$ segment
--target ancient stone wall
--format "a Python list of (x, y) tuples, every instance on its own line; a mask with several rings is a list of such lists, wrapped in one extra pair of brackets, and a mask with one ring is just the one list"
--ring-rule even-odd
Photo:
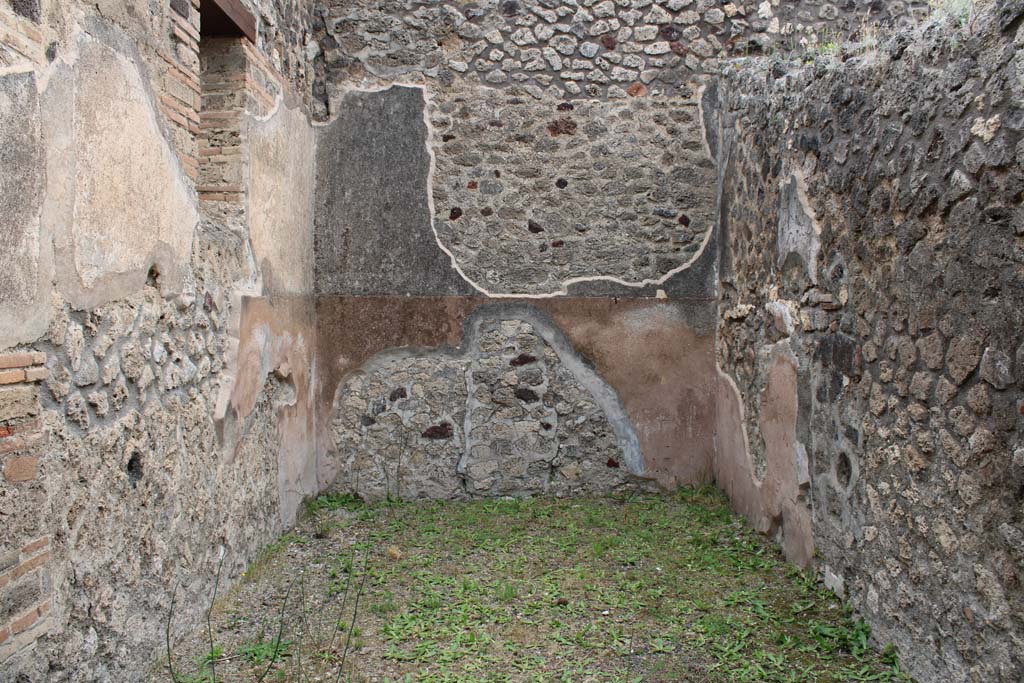
[(477, 92), (436, 96), (432, 117), (435, 167), (433, 192), (434, 222), (440, 243), (451, 253), (467, 279), (484, 292), (501, 295), (564, 293), (569, 284), (599, 277), (627, 283), (658, 283), (692, 263), (706, 244), (714, 225), (715, 173), (703, 143), (697, 97), (564, 102), (558, 98), (524, 99), (504, 90), (484, 88)]
[[(715, 384), (711, 353), (715, 297), (713, 232), (716, 176), (700, 122), (701, 85), (684, 63), (684, 48), (673, 40), (732, 30), (723, 10), (694, 3), (392, 3), (338, 2), (322, 7), (316, 28), (320, 45), (313, 105), (329, 122), (317, 130), (316, 283), (320, 337), (319, 404), (327, 416), (318, 426), (321, 481), (376, 497), (396, 494), (397, 469), (407, 472), (401, 495), (411, 497), (597, 492), (655, 481), (669, 487), (710, 481), (713, 419), (705, 396)], [(548, 332), (537, 351), (517, 351), (516, 333), (500, 348), (480, 348), (480, 325)], [(390, 450), (402, 442), (431, 462), (420, 478)], [(390, 392), (420, 384), (433, 389), (392, 402)], [(517, 369), (507, 364), (523, 353), (537, 359)], [(356, 339), (341, 329), (350, 324), (365, 332)]]
[[(0, 6), (0, 207), (9, 226), (0, 268), (0, 526), (0, 666), (4, 680), (113, 681), (136, 678), (159, 651), (172, 592), (178, 596), (171, 638), (195, 628), (223, 556), (225, 586), (295, 517), (304, 498), (331, 486), (371, 498), (603, 493), (632, 488), (718, 482), (759, 529), (778, 534), (790, 559), (807, 566), (819, 552), (827, 582), (850, 599), (921, 676), (997, 679), (1019, 671), (1021, 488), (1020, 118), (1020, 20), (1007, 1), (970, 36), (949, 29), (896, 39), (874, 55), (821, 51), (822, 42), (863, 32), (863, 21), (900, 22), (908, 3), (722, 3), (705, 0), (410, 2), (243, 0), (252, 21), (233, 35), (203, 35), (203, 2), (5, 0)], [(828, 57), (802, 69), (776, 59), (735, 66), (725, 58), (808, 47)]]
[(538, 100), (544, 94), (555, 99), (623, 98), (641, 93), (673, 95), (685, 91), (695, 76), (715, 73), (723, 59), (841, 39), (874, 24), (906, 24), (928, 8), (925, 2), (780, 2), (721, 2), (714, 0), (485, 0), (480, 2), (328, 0), (320, 10), (315, 27), (320, 44), (315, 87), (323, 115), (334, 115), (346, 84), (371, 81), (422, 79), (445, 85), (461, 80), (479, 86), (507, 88)]
[(1022, 565), (1024, 458), (1022, 242), (1024, 17), (1020, 3), (1001, 2), (967, 26), (939, 22), (917, 32), (899, 34), (874, 49), (852, 48), (802, 66), (779, 60), (741, 62), (725, 70), (711, 120), (721, 133), (720, 160), (723, 175), (721, 297), (716, 354), (722, 377), (715, 476), (757, 526), (780, 535), (790, 557), (808, 563), (815, 551), (826, 580), (868, 620), (879, 643), (895, 642), (904, 665), (921, 680), (1017, 681), (1024, 670)]
[[(301, 499), (315, 489), (312, 401), (313, 303), (302, 297), (311, 291), (313, 131), (305, 112), (309, 7), (301, 3), (249, 3), (256, 21), (255, 43), (234, 39), (245, 60), (230, 89), (203, 92), (199, 57), (211, 60), (212, 40), (201, 36), (200, 2), (43, 2), (0, 2), (0, 204), (10, 229), (8, 246), (0, 254), (0, 351), (0, 429), (0, 605), (0, 679), (16, 681), (117, 681), (137, 678), (159, 652), (173, 589), (178, 588), (173, 636), (192, 629), (204, 610), (221, 555), (227, 583), (237, 577), (261, 547), (293, 521)], [(246, 137), (244, 164), (226, 162), (241, 146), (212, 144), (201, 114), (228, 91), (243, 96), (232, 125)], [(305, 189), (274, 199), (284, 178), (303, 178)], [(223, 192), (211, 197), (206, 181)]]
[[(717, 297), (715, 226), (718, 206), (717, 129), (708, 134), (713, 79), (723, 57), (768, 49), (788, 50), (859, 31), (868, 22), (893, 23), (905, 4), (884, 4), (841, 13), (833, 6), (766, 2), (755, 8), (733, 3), (649, 2), (328, 3), (317, 13), (318, 53), (314, 108), (329, 121), (318, 129), (314, 253), (320, 347), (319, 406), (333, 417), (318, 426), (321, 483), (362, 491), (372, 497), (395, 494), (400, 444), (413, 444), (430, 454), (430, 482), (404, 488), (411, 498), (431, 491), (454, 497), (477, 493), (467, 466), (472, 431), (488, 429), (472, 419), (475, 386), (460, 385), (461, 368), (483, 354), (463, 328), (483, 303), (499, 297), (529, 304), (530, 315), (543, 314), (562, 296), (575, 307), (574, 325), (604, 316), (622, 301), (655, 301), (644, 311), (621, 309), (641, 336), (650, 335), (644, 361), (628, 360), (639, 373), (602, 375), (629, 415), (642, 455), (632, 472), (670, 485), (706, 483), (712, 472), (716, 375), (705, 362)], [(426, 382), (425, 358), (436, 359), (446, 370), (427, 384), (442, 395), (380, 403), (380, 398), (417, 377)], [(516, 478), (510, 469), (496, 469), (512, 480), (479, 490), (526, 493), (547, 489), (548, 482)], [(664, 353), (659, 335), (666, 318), (674, 319), (679, 340), (696, 340), (686, 354)], [(809, 528), (809, 519), (795, 503), (800, 483), (793, 480), (784, 490), (795, 523)], [(430, 416), (446, 416), (445, 445), (424, 437)], [(531, 438), (530, 457), (555, 472), (544, 438)], [(496, 415), (504, 411), (499, 391), (480, 403)], [(622, 444), (607, 442), (608, 461), (623, 461)], [(365, 336), (356, 340), (340, 329), (357, 322)], [(671, 375), (680, 384), (655, 399)], [(532, 324), (528, 318), (507, 316), (507, 324)], [(356, 482), (355, 470), (377, 473)], [(391, 306), (391, 297), (414, 298)], [(573, 345), (582, 340), (564, 329)], [(792, 552), (810, 553), (808, 543)]]
[(529, 492), (559, 495), (606, 494), (642, 485), (643, 464), (638, 439), (615, 392), (577, 358), (572, 346), (548, 320), (527, 314), (530, 322), (481, 312), (470, 320), (463, 353), (401, 351), (383, 352), (366, 363), (338, 388), (331, 455), (346, 460), (336, 466), (342, 474), (335, 486), (374, 501), (383, 497), (453, 499), (480, 496), (520, 495)]
[(353, 89), (380, 89), (398, 83), (423, 87), (428, 104), (433, 229), (464, 280), (488, 296), (564, 296), (573, 283), (602, 280), (638, 287), (661, 284), (696, 261), (709, 240), (715, 220), (715, 170), (701, 125), (700, 100), (707, 77), (718, 69), (721, 58), (767, 49), (786, 49), (859, 29), (862, 22), (891, 23), (908, 8), (904, 3), (855, 5), (842, 12), (829, 3), (722, 3), (703, 0), (572, 2), (534, 0), (478, 3), (413, 2), (331, 2), (320, 9), (316, 26), (319, 43), (315, 92), (319, 114), (333, 121), (347, 117)]
[[(458, 154), (475, 158), (451, 172), (435, 151), (458, 136), (438, 133), (427, 116), (464, 120), (458, 108), (433, 113), (429, 87), (397, 85), (385, 88), (348, 90), (337, 118), (317, 130), (315, 236), (318, 348), (320, 482), (374, 498), (591, 492), (656, 481), (669, 487), (710, 481), (712, 405), (705, 397), (713, 385), (714, 252), (708, 228), (686, 253), (646, 281), (651, 267), (628, 282), (603, 274), (606, 266), (664, 261), (655, 242), (629, 243), (651, 220), (681, 235), (686, 227), (670, 209), (649, 219), (634, 211), (617, 231), (599, 225), (593, 246), (575, 238), (557, 239), (560, 226), (578, 234), (543, 196), (564, 191), (554, 179), (531, 192), (521, 183), (533, 168), (548, 176), (564, 168), (573, 183), (593, 185), (583, 198), (564, 201), (565, 212), (587, 212), (586, 198), (602, 196), (587, 163), (573, 170), (572, 144), (544, 146), (553, 136), (543, 129), (530, 140), (494, 136), (491, 149), (464, 126), (447, 125), (468, 139)], [(660, 143), (652, 138), (632, 142), (628, 172), (655, 193)], [(711, 220), (715, 176), (708, 170), (680, 184), (679, 193), (706, 199), (693, 211), (694, 223)], [(486, 242), (465, 253), (458, 247), (490, 205), (498, 208)], [(678, 115), (687, 122), (686, 144), (701, 146), (695, 104)], [(452, 188), (466, 215), (445, 203), (445, 224), (437, 219), (441, 184)], [(510, 333), (503, 344), (480, 331), (480, 316)], [(638, 199), (619, 191), (611, 200), (651, 204), (639, 188)], [(530, 125), (569, 116), (552, 103), (550, 116)], [(422, 455), (403, 464), (401, 443)], [(507, 364), (524, 354), (533, 358), (520, 369)], [(503, 91), (466, 94), (474, 102)], [(478, 129), (497, 119), (467, 119)], [(572, 254), (572, 260), (550, 258), (553, 253)], [(544, 342), (528, 340), (542, 328)], [(488, 293), (473, 276), (498, 291)], [(701, 148), (702, 167), (711, 167)], [(611, 143), (611, 130), (598, 131)], [(389, 398), (402, 388), (407, 397)], [(497, 146), (509, 152), (499, 159)]]

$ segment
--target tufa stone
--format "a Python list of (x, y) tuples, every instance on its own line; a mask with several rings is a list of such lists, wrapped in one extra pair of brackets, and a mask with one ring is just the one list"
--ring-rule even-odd
[(994, 347), (987, 347), (981, 359), (980, 375), (983, 380), (998, 390), (1003, 390), (1013, 384), (1014, 380), (1011, 360), (1008, 354)]
[(962, 384), (977, 366), (981, 358), (982, 348), (982, 338), (973, 335), (969, 336), (958, 337), (952, 340), (946, 355), (946, 367), (947, 373), (957, 385)]

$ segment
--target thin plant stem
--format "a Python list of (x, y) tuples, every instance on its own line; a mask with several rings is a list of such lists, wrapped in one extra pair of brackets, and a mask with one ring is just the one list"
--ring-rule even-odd
[(356, 542), (352, 543), (349, 561), (349, 569), (341, 606), (338, 612), (338, 618), (336, 618), (331, 640), (328, 646), (328, 651), (333, 650), (333, 645), (344, 616), (350, 590), (352, 583), (353, 573), (355, 569), (355, 562)]
[[(214, 643), (212, 629), (212, 614), (217, 596), (224, 561), (226, 557), (226, 553), (222, 547), (220, 560), (219, 560), (213, 593), (207, 614), (207, 630), (210, 650), (209, 651), (211, 655), (214, 653)], [(211, 656), (210, 660), (213, 683), (217, 683), (216, 664), (216, 659)]]
[(341, 661), (336, 679), (336, 683), (340, 683), (349, 650), (352, 634), (354, 630), (358, 615), (360, 599), (363, 592), (368, 574), (368, 567), (370, 551), (369, 547), (367, 547), (364, 554), (363, 573), (361, 579), (360, 584), (355, 596), (353, 613), (351, 621), (349, 625)]
[(306, 604), (304, 584), (305, 584), (304, 573), (300, 573), (300, 607), (303, 627), (302, 628), (302, 637), (299, 641), (299, 645), (296, 651), (296, 659), (299, 670), (299, 683), (303, 682), (304, 676), (304, 669), (301, 655), (303, 647), (303, 641), (309, 637), (310, 628), (306, 613)]
[(278, 632), (275, 641), (274, 651), (266, 668), (261, 675), (257, 678), (256, 683), (261, 683), (263, 682), (276, 661), (278, 654), (284, 627), (284, 620), (285, 611), (294, 583), (294, 578), (289, 584), (285, 594), (279, 616)]
[(176, 582), (172, 591), (165, 632), (165, 640), (167, 652), (167, 663), (172, 683), (179, 683), (173, 666), (171, 647), (171, 626), (176, 598), (176, 594), (178, 587), (178, 582)]

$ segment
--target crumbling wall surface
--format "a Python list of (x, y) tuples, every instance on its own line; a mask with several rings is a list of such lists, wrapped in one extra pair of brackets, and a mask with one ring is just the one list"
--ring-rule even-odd
[[(0, 197), (14, 248), (0, 259), (0, 468), (0, 662), (0, 680), (101, 681), (139, 680), (161, 650), (172, 593), (177, 589), (172, 639), (194, 628), (204, 612), (223, 553), (223, 586), (237, 578), (260, 549), (293, 520), (302, 498), (314, 489), (311, 343), (315, 339), (310, 291), (312, 232), (312, 129), (294, 92), (269, 103), (258, 120), (246, 114), (254, 148), (243, 189), (256, 188), (245, 225), (227, 226), (201, 212), (196, 190), (199, 87), (182, 68), (198, 51), (198, 2), (144, 3), (62, 3), (43, 1), (36, 12), (19, 13), (28, 3), (0, 3)], [(258, 49), (265, 64), (279, 63), (265, 22), (308, 7), (280, 2), (265, 9)], [(295, 177), (307, 190), (267, 196), (274, 184)], [(276, 91), (291, 93), (283, 80)]]
[[(146, 0), (101, 0), (94, 2), (79, 0), (8, 0), (0, 6), (0, 69), (30, 65), (38, 69), (68, 56), (83, 29), (91, 30), (96, 20), (122, 34), (137, 50), (135, 57), (148, 75), (149, 84), (158, 97), (159, 117), (165, 120), (172, 147), (192, 180), (198, 180), (201, 160), (197, 138), (200, 132), (199, 112), (201, 94), (199, 59), (200, 27), (200, 0), (173, 0), (157, 3)], [(309, 106), (313, 76), (312, 61), (318, 49), (312, 32), (314, 3), (297, 0), (242, 0), (241, 4), (255, 17), (256, 25), (254, 52), (259, 53), (279, 79), (294, 85), (293, 91), (299, 101)]]
[[(333, 127), (352, 130), (352, 111), (368, 100), (359, 92), (399, 86), (420, 86), (428, 102), (431, 221), (441, 247), (472, 289), (491, 297), (568, 295), (574, 284), (602, 280), (634, 287), (659, 286), (694, 263), (709, 241), (714, 223), (715, 167), (701, 125), (700, 102), (706, 77), (717, 70), (720, 58), (777, 42), (795, 45), (825, 27), (836, 29), (853, 19), (830, 4), (771, 3), (751, 4), (672, 0), (636, 2), (565, 2), (532, 0), (488, 3), (330, 2), (318, 13), (317, 108)], [(356, 237), (359, 226), (389, 213), (368, 202), (363, 219), (318, 242), (318, 258), (338, 261), (337, 251), (350, 250), (355, 259), (374, 251), (375, 236)], [(420, 157), (421, 149), (412, 136), (381, 137), (379, 160), (395, 154)], [(864, 12), (875, 20), (890, 21), (889, 3), (875, 3)], [(346, 277), (344, 268), (317, 275), (317, 282)], [(401, 258), (385, 249), (379, 258)]]
[[(53, 231), (54, 275), (61, 296), (78, 308), (97, 306), (117, 298), (123, 291), (141, 288), (153, 268), (165, 293), (171, 295), (182, 292), (194, 232), (199, 216), (191, 190), (172, 148), (166, 142), (158, 113), (150, 104), (154, 99), (145, 73), (134, 66), (141, 61), (127, 37), (97, 22), (90, 33), (77, 34), (70, 49), (74, 57), (54, 68), (41, 104), (44, 135), (47, 141), (47, 189), (42, 221)], [(70, 107), (75, 116), (63, 114)]]
[[(719, 390), (717, 478), (758, 525), (815, 546), (825, 579), (868, 620), (879, 643), (895, 642), (905, 667), (922, 681), (1018, 681), (1024, 676), (1024, 507), (1020, 496), (1024, 486), (1024, 294), (1021, 290), (1024, 171), (1024, 15), (1020, 3), (999, 2), (967, 28), (941, 22), (916, 33), (899, 34), (876, 49), (821, 59), (800, 67), (778, 61), (741, 61), (728, 69), (721, 82), (722, 285), (717, 352), (724, 378)], [(784, 514), (793, 494), (811, 523), (806, 530)]]
[(432, 101), (433, 147), (436, 163), (433, 175), (433, 218), (439, 240), (452, 254), (467, 278), (489, 294), (564, 294), (569, 283), (599, 277), (630, 283), (661, 282), (691, 263), (703, 248), (713, 228), (715, 172), (705, 148), (696, 98), (631, 98), (627, 100), (565, 102), (558, 98), (525, 99), (505, 90), (481, 87), (474, 91), (442, 91)]
[(0, 254), (0, 348), (6, 348), (20, 341), (19, 328), (25, 329), (27, 335), (38, 335), (45, 328), (48, 303), (43, 289), (49, 269), (48, 264), (52, 251), (40, 244), (42, 188), (46, 181), (36, 76), (31, 70), (0, 76), (0, 166), (4, 171), (0, 176), (0, 211), (7, 221), (6, 245)]
[[(346, 105), (331, 123), (318, 129), (316, 289), (322, 293), (378, 294), (403, 288), (416, 294), (463, 293), (545, 296), (566, 294), (574, 283), (606, 279), (636, 287), (663, 283), (695, 262), (709, 241), (713, 222), (715, 174), (703, 138), (696, 100), (639, 98), (622, 103), (535, 101), (493, 89), (429, 91), (426, 87), (394, 85), (382, 90), (350, 90), (342, 100)], [(428, 230), (399, 230), (400, 225), (425, 225)]]
[[(387, 438), (455, 455), (464, 452), (465, 433), (476, 434), (479, 453), (503, 468), (512, 466), (482, 447), (511, 420), (528, 430), (538, 427), (536, 419), (556, 394), (573, 397), (554, 404), (572, 412), (572, 419), (538, 420), (572, 432), (572, 420), (587, 417), (581, 430), (600, 423), (603, 437), (571, 451), (572, 435), (561, 453), (588, 453), (591, 462), (612, 463), (668, 488), (710, 483), (713, 445), (714, 404), (705, 398), (715, 392), (713, 328), (692, 315), (693, 304), (644, 298), (576, 297), (497, 303), (484, 297), (322, 296), (317, 299), (318, 416), (319, 482), (325, 488), (337, 480), (349, 484), (344, 465), (372, 446), (382, 462), (390, 454)], [(533, 345), (552, 348), (558, 361), (530, 362), (518, 352), (505, 359), (506, 350), (516, 348), (514, 337), (504, 349), (478, 350), (476, 330), (480, 317), (533, 327), (534, 333), (523, 338)], [(486, 383), (471, 387), (476, 422), (453, 418), (466, 413), (466, 380), (455, 370), (475, 368)], [(414, 401), (390, 400), (391, 392), (411, 382), (429, 386), (441, 393), (419, 395), (405, 391)], [(453, 428), (446, 444), (434, 444), (421, 434), (444, 419)], [(543, 393), (530, 384), (539, 374), (550, 378)], [(551, 489), (531, 484), (517, 489), (522, 495)], [(371, 409), (390, 410), (394, 403), (398, 408), (379, 421)], [(439, 377), (426, 377), (431, 362), (436, 364)], [(443, 472), (449, 480), (459, 473), (454, 465)], [(493, 489), (486, 487), (473, 493), (480, 496)], [(497, 481), (511, 469), (494, 473)], [(592, 484), (580, 480), (578, 491)], [(436, 420), (419, 431), (422, 421)]]
[[(336, 119), (317, 129), (315, 244), (318, 342), (318, 443), (321, 485), (331, 485), (337, 477), (356, 490), (348, 464), (377, 471), (402, 442), (422, 446), (441, 460), (467, 453), (403, 492), (425, 496), (431, 491), (462, 495), (608, 489), (615, 477), (606, 477), (607, 461), (634, 463), (633, 471), (669, 487), (709, 481), (713, 404), (706, 398), (715, 384), (712, 348), (714, 325), (714, 250), (707, 227), (682, 260), (680, 245), (666, 245), (659, 257), (671, 263), (654, 282), (617, 282), (602, 272), (642, 258), (654, 264), (657, 241), (633, 245), (629, 238), (651, 223), (680, 235), (689, 226), (670, 208), (652, 218), (634, 211), (617, 230), (608, 229), (591, 245), (570, 237), (578, 252), (539, 234), (556, 226), (559, 183), (543, 183), (538, 193), (520, 183), (534, 169), (546, 174), (573, 166), (572, 142), (531, 156), (524, 141), (507, 138), (518, 127), (478, 103), (504, 100), (503, 91), (463, 92), (443, 116), (458, 134), (441, 133), (429, 121), (438, 114), (430, 87), (395, 84), (379, 89), (348, 89)], [(529, 385), (499, 386), (520, 372), (487, 379), (487, 387), (461, 384), (458, 368), (479, 363), (502, 365), (502, 354), (475, 348), (475, 332), (463, 339), (463, 328), (473, 311), (499, 298), (510, 307), (532, 304), (529, 315), (549, 314), (547, 345), (564, 334), (566, 348), (558, 360), (523, 369), (552, 391), (543, 393)], [(609, 425), (579, 459), (555, 448), (561, 434), (572, 440), (569, 422), (544, 419), (548, 400), (553, 407), (562, 365), (593, 363), (594, 373), (579, 368), (575, 418), (591, 421), (598, 405)], [(668, 104), (655, 115), (702, 158), (702, 169), (661, 205), (692, 199), (694, 228), (712, 212), (714, 184), (691, 101), (674, 130)], [(627, 142), (628, 171), (643, 187), (636, 190), (645, 215), (655, 204), (643, 194), (659, 192), (656, 164), (664, 153), (655, 139)], [(433, 388), (424, 405), (399, 400), (397, 413), (373, 424), (362, 405), (416, 378)], [(491, 205), (498, 208), (486, 248), (456, 252), (461, 240)], [(365, 481), (368, 496), (395, 495), (392, 462), (382, 480)], [(430, 426), (419, 422), (447, 414), (451, 433), (445, 440), (421, 436)], [(526, 104), (519, 116), (567, 117), (551, 102)], [(570, 182), (591, 186), (596, 203), (601, 195), (593, 167), (582, 164)], [(549, 228), (532, 228), (522, 206), (545, 207)], [(629, 129), (633, 111), (646, 112), (659, 106), (638, 100), (619, 113)], [(639, 457), (628, 456), (619, 427), (635, 432)], [(537, 330), (539, 322), (515, 310), (503, 311), (499, 320), (522, 321)], [(562, 201), (566, 212), (586, 212), (588, 199), (570, 198)], [(452, 377), (427, 380), (431, 358)], [(590, 482), (568, 483), (559, 477), (586, 469)], [(508, 182), (506, 207), (488, 189)], [(473, 140), (483, 133), (493, 147), (478, 154)], [(436, 202), (454, 192), (466, 210)], [(499, 136), (486, 136), (495, 120), (508, 128)], [(461, 151), (438, 148), (464, 135)], [(614, 145), (613, 130), (599, 130), (603, 145)], [(479, 277), (497, 290), (493, 297), (471, 278)], [(527, 432), (520, 436), (508, 435), (509, 420)], [(416, 480), (409, 463), (402, 464), (406, 483)], [(449, 162), (459, 154), (468, 159), (456, 169)], [(518, 389), (529, 399), (509, 399), (508, 392)], [(533, 431), (542, 422), (562, 431)], [(584, 464), (603, 461), (605, 469), (584, 468)], [(621, 420), (610, 413), (621, 400)], [(517, 224), (505, 210), (523, 213)], [(552, 253), (575, 254), (572, 263)], [(382, 370), (373, 359), (389, 359)]]
[(343, 460), (335, 486), (371, 498), (455, 498), (543, 493), (552, 495), (603, 494), (643, 484), (644, 466), (638, 438), (616, 393), (581, 360), (558, 329), (536, 314), (519, 320), (482, 309), (470, 319), (462, 352), (388, 351), (370, 360), (339, 387), (335, 400), (330, 457)]
[(722, 59), (803, 45), (820, 35), (847, 36), (869, 23), (908, 23), (928, 5), (923, 2), (713, 2), (709, 0), (582, 0), (507, 0), (482, 2), (329, 0), (318, 14), (315, 30), (319, 44), (314, 88), (320, 115), (335, 115), (346, 83), (425, 78), (443, 84), (462, 79), (472, 84), (515, 88), (531, 97), (616, 99), (643, 92), (672, 95), (685, 90), (694, 76), (715, 72)]

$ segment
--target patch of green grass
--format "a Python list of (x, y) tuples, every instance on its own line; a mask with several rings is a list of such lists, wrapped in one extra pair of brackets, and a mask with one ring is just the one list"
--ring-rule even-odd
[(239, 654), (247, 661), (257, 665), (264, 665), (269, 663), (278, 661), (283, 658), (291, 656), (290, 649), (293, 645), (293, 641), (288, 640), (276, 641), (269, 641), (261, 640), (246, 645), (239, 649)]
[[(273, 555), (274, 572), (267, 572), (254, 594), (277, 596), (259, 606), (231, 604), (234, 622), (242, 632), (275, 624), (285, 587), (300, 569), (318, 585), (306, 589), (313, 603), (284, 617), (291, 657), (274, 665), (298, 681), (300, 659), (306, 676), (335, 673), (345, 655), (346, 675), (396, 683), (402, 681), (467, 683), (589, 681), (610, 683), (699, 681), (711, 683), (846, 683), (850, 681), (908, 682), (894, 651), (879, 653), (872, 649), (869, 630), (813, 577), (786, 564), (777, 548), (730, 512), (723, 494), (707, 487), (667, 496), (636, 495), (614, 499), (557, 500), (539, 499), (361, 505), (354, 519), (345, 500), (323, 504), (317, 515), (348, 515), (347, 544), (310, 538), (298, 551)], [(218, 676), (226, 683), (248, 681), (249, 670), (236, 678), (218, 661)], [(298, 625), (322, 616), (327, 629), (299, 633)], [(239, 672), (257, 656), (237, 645)], [(358, 616), (353, 614), (353, 597), (365, 579)]]
[(214, 645), (212, 649), (199, 658), (198, 662), (202, 668), (207, 668), (213, 663), (223, 658), (225, 652), (223, 646), (219, 645)]
[(349, 493), (334, 493), (318, 496), (317, 498), (307, 501), (306, 506), (307, 513), (314, 514), (323, 511), (335, 511), (340, 509), (355, 510), (364, 506), (363, 501), (353, 494)]

